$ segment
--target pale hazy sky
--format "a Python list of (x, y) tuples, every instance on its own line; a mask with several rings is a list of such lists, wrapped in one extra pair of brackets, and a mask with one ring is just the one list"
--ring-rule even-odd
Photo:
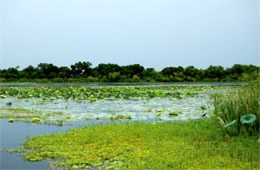
[(221, 65), (228, 68), (234, 64), (250, 64), (259, 65), (260, 56), (259, 51), (260, 46), (259, 39), (260, 4), (259, 0), (0, 0), (0, 27), (1, 31), (0, 44), (0, 68), (14, 67), (18, 65), (23, 68), (29, 65), (35, 66), (42, 62), (53, 63), (59, 66), (64, 65), (68, 66), (78, 61), (90, 61), (95, 66), (100, 63), (113, 63), (124, 65), (137, 63), (147, 67), (153, 67), (159, 70), (167, 66), (184, 66), (193, 65), (199, 68), (205, 68), (211, 65)]

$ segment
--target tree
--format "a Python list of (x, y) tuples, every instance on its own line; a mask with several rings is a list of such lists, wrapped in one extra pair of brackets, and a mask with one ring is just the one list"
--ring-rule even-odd
[(132, 64), (134, 65), (129, 65), (122, 67), (122, 75), (125, 75), (129, 78), (131, 78), (135, 75), (137, 75), (139, 78), (143, 76), (144, 67), (138, 64)]
[(121, 70), (121, 67), (119, 65), (115, 64), (110, 64), (110, 63), (108, 64), (99, 64), (95, 69), (97, 72), (100, 78), (101, 77), (108, 76), (109, 73), (118, 72), (122, 71)]
[(11, 67), (7, 69), (0, 70), (0, 75), (1, 81), (29, 81), (27, 80), (40, 81), (50, 79), (54, 82), (75, 81), (89, 82), (102, 81), (116, 82), (121, 81), (128, 82), (137, 81), (160, 82), (171, 82), (194, 81), (247, 81), (256, 80), (259, 76), (259, 71), (260, 67), (252, 65), (246, 65), (236, 64), (230, 68), (225, 69), (221, 66), (209, 66), (206, 70), (198, 69), (193, 66), (189, 66), (184, 69), (183, 67), (167, 67), (163, 69), (159, 72), (152, 68), (143, 69), (145, 68), (139, 64), (135, 64), (124, 66), (120, 66), (116, 64), (100, 64), (96, 67), (92, 69), (91, 66), (93, 65), (89, 62), (78, 62), (68, 67), (64, 66), (58, 67), (52, 64), (44, 63), (40, 63), (37, 67), (29, 66), (19, 71), (19, 67)]
[(187, 81), (196, 81), (197, 73), (198, 75), (199, 70), (197, 69), (193, 66), (189, 66), (187, 67), (186, 67), (184, 71), (185, 79)]
[(23, 78), (32, 79), (37, 78), (37, 74), (34, 72), (38, 72), (36, 71), (38, 70), (31, 65), (29, 65), (29, 66), (22, 70), (22, 73), (23, 77), (22, 75)]
[(120, 72), (111, 72), (113, 73), (109, 73), (108, 76), (108, 81), (111, 82), (118, 82), (120, 79)]
[(91, 68), (92, 64), (89, 62), (79, 62), (75, 63), (76, 64), (70, 66), (71, 68), (71, 73), (72, 77), (76, 78), (81, 77), (86, 77), (91, 75), (92, 68), (91, 70)]
[(52, 64), (44, 63), (40, 63), (37, 68), (38, 68), (37, 73), (38, 71), (38, 78), (41, 78), (52, 79), (57, 77), (59, 69), (58, 68), (58, 67)]
[(209, 66), (205, 71), (205, 74), (206, 78), (220, 80), (218, 79), (222, 79), (224, 75), (224, 68), (221, 66), (211, 66), (213, 65)]
[(62, 79), (69, 78), (71, 77), (71, 70), (67, 67), (64, 66), (59, 68), (58, 78), (64, 78)]
[(18, 70), (19, 66), (15, 67), (11, 67), (7, 69), (1, 70), (1, 74), (0, 74), (2, 78), (9, 79), (18, 79), (20, 74), (20, 72)]

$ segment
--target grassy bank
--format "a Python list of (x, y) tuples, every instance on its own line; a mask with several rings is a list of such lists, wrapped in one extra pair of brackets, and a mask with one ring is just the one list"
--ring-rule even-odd
[(58, 166), (63, 166), (75, 168), (84, 168), (93, 166), (120, 169), (138, 169), (143, 168), (147, 169), (192, 168), (211, 168), (234, 168), (255, 169), (259, 168), (259, 145), (257, 136), (247, 137), (240, 136), (229, 139), (225, 137), (218, 123), (214, 120), (207, 119), (194, 121), (175, 123), (158, 123), (154, 124), (142, 123), (100, 125), (72, 130), (65, 133), (46, 135), (29, 138), (24, 144), (22, 150), (25, 154), (24, 159), (32, 161), (36, 161), (45, 159), (62, 160), (55, 163)]

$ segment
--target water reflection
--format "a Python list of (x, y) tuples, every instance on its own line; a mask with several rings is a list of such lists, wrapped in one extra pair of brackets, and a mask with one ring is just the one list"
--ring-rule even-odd
[(5, 119), (1, 119), (0, 121), (1, 137), (0, 135), (1, 140), (0, 163), (0, 169), (48, 169), (50, 168), (47, 161), (33, 162), (23, 161), (22, 159), (22, 155), (21, 155), (17, 153), (9, 153), (5, 151), (11, 148), (19, 148), (22, 143), (30, 136), (38, 136), (40, 135), (54, 133), (63, 132), (69, 129), (83, 126), (97, 124), (102, 122), (100, 121), (91, 121), (91, 120), (83, 122), (74, 122), (73, 125), (57, 126), (51, 125), (47, 125), (39, 124), (35, 125), (30, 123), (18, 122), (12, 123), (14, 124), (8, 123), (9, 122)]

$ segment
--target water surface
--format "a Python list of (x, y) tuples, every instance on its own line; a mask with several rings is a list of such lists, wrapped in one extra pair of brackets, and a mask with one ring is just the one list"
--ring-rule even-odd
[(173, 83), (141, 83), (137, 82), (139, 83), (0, 83), (0, 87), (90, 87), (109, 86), (231, 86), (248, 85), (248, 83), (246, 82), (210, 82), (194, 83), (190, 82), (184, 83), (183, 82), (177, 83), (179, 82)]

